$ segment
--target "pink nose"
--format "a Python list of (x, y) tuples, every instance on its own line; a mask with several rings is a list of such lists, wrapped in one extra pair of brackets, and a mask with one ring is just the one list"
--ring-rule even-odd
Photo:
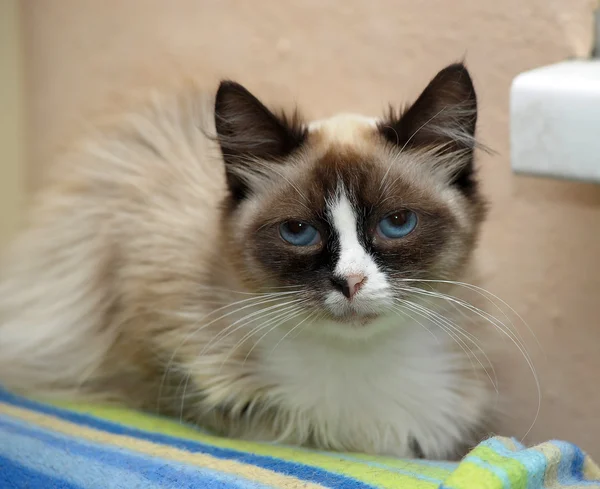
[(341, 291), (344, 296), (349, 299), (352, 299), (366, 281), (366, 277), (361, 274), (354, 274), (346, 276), (345, 278), (332, 278), (332, 282), (337, 289)]

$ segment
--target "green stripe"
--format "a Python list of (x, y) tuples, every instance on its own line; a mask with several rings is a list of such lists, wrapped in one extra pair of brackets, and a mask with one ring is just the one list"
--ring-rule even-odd
[[(109, 421), (146, 431), (196, 441), (218, 447), (272, 457), (316, 467), (348, 476), (367, 483), (390, 489), (406, 486), (417, 489), (433, 489), (439, 487), (435, 481), (419, 480), (412, 476), (400, 473), (393, 469), (418, 474), (436, 480), (445, 480), (450, 472), (446, 469), (419, 464), (386, 457), (379, 457), (364, 455), (352, 455), (352, 461), (347, 460), (345, 455), (336, 457), (335, 453), (318, 453), (298, 448), (265, 444), (222, 438), (202, 433), (189, 426), (182, 425), (174, 421), (127, 409), (108, 406), (99, 406), (95, 405), (54, 403), (54, 405), (75, 412), (87, 414)], [(374, 467), (372, 461), (388, 467)]]
[(528, 470), (522, 463), (514, 458), (507, 457), (500, 455), (491, 448), (484, 446), (479, 446), (472, 451), (467, 457), (467, 461), (472, 456), (477, 457), (501, 470), (505, 472), (510, 484), (511, 489), (526, 489), (527, 485), (527, 478)]
[(461, 463), (457, 469), (448, 479), (443, 486), (444, 489), (483, 489), (504, 489), (502, 480), (495, 474), (475, 464), (469, 462), (465, 460)]

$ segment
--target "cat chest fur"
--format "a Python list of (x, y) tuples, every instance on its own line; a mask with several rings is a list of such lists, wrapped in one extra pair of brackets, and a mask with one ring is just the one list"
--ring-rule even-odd
[(297, 337), (289, 341), (274, 337), (266, 340), (261, 348), (262, 361), (259, 375), (270, 387), (268, 396), (277, 408), (283, 410), (294, 423), (294, 430), (288, 441), (299, 443), (313, 442), (328, 449), (385, 454), (404, 457), (416, 456), (415, 443), (426, 457), (445, 457), (452, 453), (474, 420), (469, 418), (469, 399), (463, 397), (458, 386), (465, 382), (462, 361), (449, 349), (444, 337), (435, 337), (416, 324), (408, 324), (378, 342), (358, 343), (344, 345), (331, 338)]

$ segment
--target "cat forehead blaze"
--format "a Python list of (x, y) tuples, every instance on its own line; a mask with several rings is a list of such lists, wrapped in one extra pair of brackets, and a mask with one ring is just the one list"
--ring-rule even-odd
[(472, 82), (463, 65), (451, 65), (437, 75), (413, 104), (399, 113), (392, 111), (382, 120), (346, 115), (305, 125), (297, 113), (290, 117), (274, 114), (244, 88), (232, 82), (223, 82), (218, 90), (215, 107), (215, 124), (223, 155), (229, 190), (225, 228), (231, 250), (250, 288), (289, 286), (303, 288), (308, 303), (321, 306), (333, 317), (374, 314), (400, 293), (402, 279), (453, 278), (470, 254), (484, 213), (484, 204), (479, 195), (473, 165), (476, 100)]

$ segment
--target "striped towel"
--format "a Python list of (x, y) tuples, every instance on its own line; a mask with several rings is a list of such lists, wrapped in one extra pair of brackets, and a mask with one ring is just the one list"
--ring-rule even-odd
[(389, 488), (416, 489), (483, 489), (600, 488), (600, 469), (576, 446), (562, 442), (549, 442), (527, 450), (513, 439), (492, 438), (479, 445), (459, 464), (439, 462), (412, 461), (360, 455), (321, 452), (269, 444), (261, 444), (218, 438), (172, 421), (124, 409), (93, 406), (60, 406), (37, 403), (0, 391), (0, 489), (63, 489), (192, 489), (205, 488), (232, 489), (302, 488), (307, 489), (338, 488), (358, 489)]

